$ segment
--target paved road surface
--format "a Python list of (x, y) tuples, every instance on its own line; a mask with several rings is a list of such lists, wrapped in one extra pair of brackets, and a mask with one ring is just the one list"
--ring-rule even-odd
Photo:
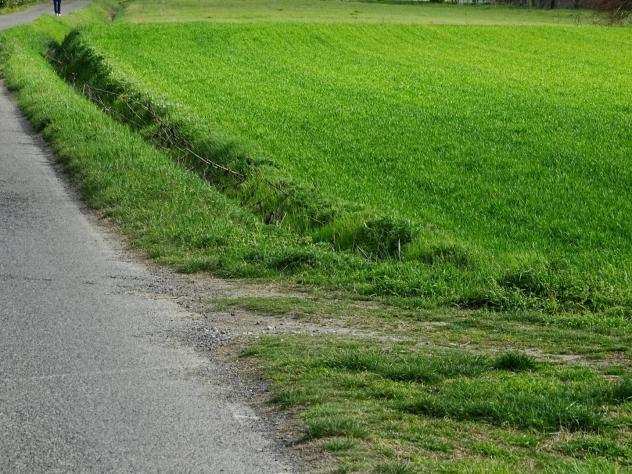
[[(228, 382), (222, 380), (222, 367), (168, 337), (185, 327), (190, 316), (170, 300), (153, 298), (142, 291), (155, 283), (153, 274), (138, 263), (124, 259), (114, 240), (98, 228), (66, 187), (52, 163), (50, 153), (24, 121), (4, 86), (0, 83), (0, 472), (85, 471), (286, 472), (294, 467), (275, 453), (275, 447), (260, 430), (250, 410), (235, 398)], [(1, 26), (29, 20), (43, 11), (39, 6), (30, 11), (0, 18)]]

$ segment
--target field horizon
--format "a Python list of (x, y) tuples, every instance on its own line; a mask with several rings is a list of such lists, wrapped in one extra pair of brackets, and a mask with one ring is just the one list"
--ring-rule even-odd
[(229, 3), (218, 0), (181, 0), (176, 3), (160, 0), (138, 0), (126, 5), (116, 19), (127, 23), (213, 22), (231, 23), (235, 22), (258, 23), (359, 23), (421, 24), (502, 25), (586, 25), (603, 22), (601, 18), (592, 11), (580, 9), (562, 9), (548, 10), (497, 5), (460, 5), (447, 3), (394, 1), (325, 0), (326, 2), (310, 0), (233, 0)]

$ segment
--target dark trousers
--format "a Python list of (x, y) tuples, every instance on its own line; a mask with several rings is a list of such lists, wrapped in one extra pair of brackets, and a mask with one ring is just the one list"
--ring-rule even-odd
[(59, 14), (61, 13), (61, 0), (53, 0), (54, 8), (54, 13)]

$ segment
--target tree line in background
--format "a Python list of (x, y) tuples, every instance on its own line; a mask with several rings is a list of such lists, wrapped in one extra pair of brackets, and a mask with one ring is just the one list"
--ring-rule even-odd
[(0, 0), (0, 9), (14, 7), (33, 3), (37, 0)]
[(594, 0), (594, 8), (595, 8), (608, 14), (612, 21), (622, 21), (629, 17), (632, 13), (632, 0)]
[[(548, 9), (562, 8), (575, 9), (592, 9), (602, 12), (612, 20), (623, 20), (632, 13), (632, 0), (425, 0), (426, 1), (441, 3), (474, 4), (500, 4), (518, 7)], [(423, 4), (424, 0), (416, 0)]]
[(614, 20), (624, 20), (632, 11), (632, 0), (507, 0), (499, 2), (492, 1), (492, 3), (502, 3), (515, 6), (538, 8), (546, 8), (550, 9), (559, 8), (581, 8), (592, 9), (603, 12), (609, 17)]

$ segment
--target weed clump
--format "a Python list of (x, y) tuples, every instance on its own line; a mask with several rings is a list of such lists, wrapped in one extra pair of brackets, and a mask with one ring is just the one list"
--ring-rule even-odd
[(617, 383), (613, 389), (612, 394), (613, 401), (616, 403), (624, 403), (632, 401), (632, 377), (624, 377)]
[(425, 382), (435, 382), (447, 377), (460, 376), (476, 376), (490, 369), (488, 360), (484, 357), (471, 354), (454, 352), (433, 356), (421, 356), (417, 354), (390, 354), (372, 349), (364, 350), (357, 348), (340, 350), (329, 355), (323, 362), (326, 367), (356, 372), (372, 372), (392, 381)]
[(335, 248), (343, 250), (352, 250), (370, 259), (387, 259), (394, 258), (401, 259), (404, 255), (405, 248), (417, 236), (417, 231), (409, 220), (387, 216), (375, 216), (362, 211), (345, 215), (333, 221), (330, 225), (318, 230), (314, 233), (316, 241), (331, 242)]
[(337, 437), (339, 438), (334, 438), (328, 441), (324, 446), (326, 450), (333, 453), (338, 452), (346, 451), (355, 447), (357, 443), (354, 439), (342, 437)]
[(359, 420), (341, 415), (333, 415), (329, 416), (309, 418), (308, 423), (308, 428), (307, 439), (321, 438), (333, 436), (342, 436), (352, 438), (366, 438), (368, 433), (365, 427), (361, 424)]
[(531, 371), (535, 369), (537, 365), (535, 359), (528, 355), (518, 352), (506, 352), (496, 357), (493, 364), (493, 367), (499, 370), (503, 370), (515, 372), (526, 371)]
[(618, 444), (609, 439), (593, 435), (584, 435), (563, 443), (557, 446), (558, 450), (568, 455), (581, 457), (606, 456), (612, 458), (617, 458), (625, 456), (625, 450), (621, 448)]
[(395, 462), (390, 462), (376, 466), (375, 472), (382, 474), (413, 474), (418, 472), (411, 463)]
[(372, 255), (377, 258), (383, 258), (396, 257), (401, 258), (403, 246), (407, 245), (413, 239), (414, 231), (410, 221), (383, 216), (367, 220), (360, 225), (355, 233), (352, 234), (353, 246), (361, 251)]
[(571, 431), (583, 430), (594, 431), (603, 428), (605, 424), (603, 408), (593, 402), (594, 390), (587, 385), (570, 387), (560, 382), (547, 380), (539, 377), (519, 377), (514, 375), (506, 378), (477, 380), (457, 379), (442, 385), (434, 393), (425, 393), (413, 401), (402, 403), (402, 409), (416, 414), (437, 417), (449, 417), (460, 420), (478, 420), (485, 421), (501, 426), (515, 426), (521, 428), (532, 428), (544, 431), (565, 429)]

